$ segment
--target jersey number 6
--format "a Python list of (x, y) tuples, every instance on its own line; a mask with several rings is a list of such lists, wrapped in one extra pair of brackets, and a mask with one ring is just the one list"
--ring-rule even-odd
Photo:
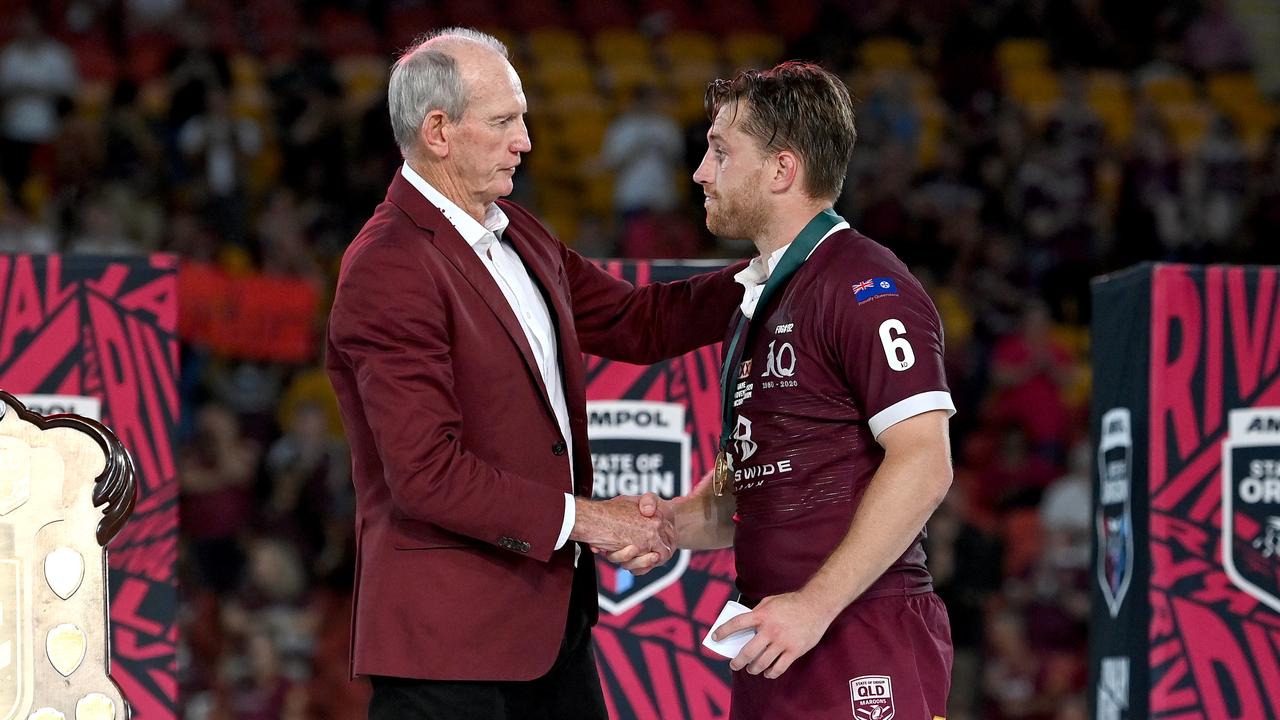
[(914, 365), (915, 359), (913, 350), (909, 342), (905, 339), (906, 329), (902, 322), (894, 317), (884, 321), (879, 328), (879, 334), (889, 366), (896, 371), (905, 371)]

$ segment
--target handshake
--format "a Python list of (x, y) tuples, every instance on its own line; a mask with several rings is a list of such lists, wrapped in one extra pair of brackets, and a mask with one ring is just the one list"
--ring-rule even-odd
[(677, 549), (676, 510), (673, 502), (662, 500), (652, 492), (639, 496), (621, 496), (602, 501), (579, 501), (576, 506), (574, 526), (569, 539), (587, 543), (595, 553), (603, 553), (612, 562), (619, 564), (635, 574), (642, 574), (668, 561)]

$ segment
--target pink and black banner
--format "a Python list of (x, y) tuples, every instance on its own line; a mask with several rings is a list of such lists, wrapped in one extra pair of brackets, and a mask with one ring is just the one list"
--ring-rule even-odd
[(1096, 281), (1093, 290), (1094, 434), (1097, 456), (1094, 486), (1094, 580), (1090, 675), (1097, 719), (1141, 718), (1246, 720), (1280, 717), (1280, 452), (1280, 268), (1170, 265), (1144, 265)]
[[(639, 577), (597, 558), (601, 620), (593, 633), (606, 701), (612, 720), (709, 720), (729, 718), (729, 661), (705, 649), (700, 643), (728, 599), (736, 598), (732, 551), (680, 552), (664, 567)], [(689, 492), (711, 468), (720, 429), (719, 346), (703, 348), (671, 361), (643, 367), (588, 357), (588, 412), (597, 498), (653, 492), (669, 498)], [(721, 268), (721, 264), (643, 262), (609, 262), (605, 269), (638, 284), (674, 280)]]
[(177, 540), (177, 487), (174, 458), (174, 433), (179, 420), (176, 258), (162, 255), (134, 258), (67, 257), (0, 254), (0, 388), (19, 396), (32, 409), (43, 413), (74, 412), (95, 417), (114, 431), (131, 454), (138, 474), (139, 495), (133, 517), (108, 547), (110, 571), (111, 674), (131, 704), (135, 720), (170, 720), (176, 716), (175, 645), (175, 567)]

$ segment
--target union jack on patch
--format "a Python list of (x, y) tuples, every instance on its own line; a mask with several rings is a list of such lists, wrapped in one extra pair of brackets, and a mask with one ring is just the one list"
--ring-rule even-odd
[(852, 285), (856, 300), (859, 305), (874, 299), (885, 296), (897, 296), (896, 282), (891, 278), (883, 278), (870, 278)]

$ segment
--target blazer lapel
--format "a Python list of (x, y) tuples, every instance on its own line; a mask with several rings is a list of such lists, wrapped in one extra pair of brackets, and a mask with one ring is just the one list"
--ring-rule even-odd
[(419, 227), (430, 232), (435, 245), (467, 282), (471, 285), (500, 322), (511, 340), (517, 347), (534, 382), (548, 410), (552, 411), (547, 389), (527, 338), (512, 309), (493, 277), (472, 248), (438, 209), (432, 205), (397, 171), (388, 192), (388, 198), (409, 215)]
[(508, 213), (512, 221), (504, 234), (542, 289), (547, 300), (553, 326), (556, 330), (563, 390), (570, 418), (571, 431), (574, 435), (576, 495), (590, 496), (593, 485), (593, 475), (590, 464), (589, 443), (585, 432), (575, 432), (579, 426), (585, 430), (586, 422), (577, 409), (586, 407), (585, 374), (581, 351), (578, 341), (569, 297), (559, 281), (557, 259), (543, 257), (548, 253), (541, 251), (528, 236), (525, 225), (518, 223), (515, 215)]

